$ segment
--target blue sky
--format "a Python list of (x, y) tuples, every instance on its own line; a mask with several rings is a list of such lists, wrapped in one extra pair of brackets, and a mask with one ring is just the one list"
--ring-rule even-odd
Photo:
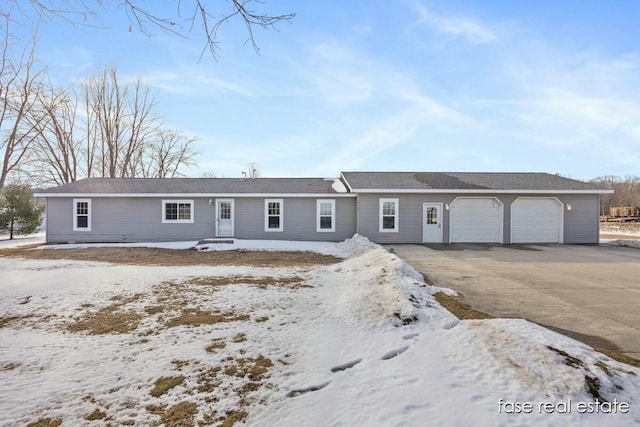
[[(417, 0), (319, 1), (267, 0), (261, 7), (270, 14), (294, 12), (298, 15), (289, 23), (278, 24), (278, 31), (257, 29), (255, 35), (262, 53), (256, 56), (241, 25), (233, 24), (222, 29), (218, 62), (207, 56), (198, 62), (204, 39), (195, 31), (186, 40), (159, 30), (150, 38), (130, 28), (125, 14), (115, 9), (101, 16), (100, 29), (72, 26), (55, 18), (41, 24), (37, 60), (47, 65), (53, 81), (65, 85), (114, 62), (124, 77), (139, 75), (156, 90), (165, 124), (198, 138), (199, 168), (186, 171), (192, 177), (211, 170), (219, 176), (239, 177), (249, 161), (258, 162), (265, 176), (336, 176), (341, 170), (428, 171), (544, 171), (584, 179), (605, 175), (640, 175), (640, 1), (435, 1)], [(225, 1), (208, 1), (212, 6)]]

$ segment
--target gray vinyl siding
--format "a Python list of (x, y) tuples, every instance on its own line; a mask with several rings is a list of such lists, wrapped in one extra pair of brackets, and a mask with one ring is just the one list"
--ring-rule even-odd
[[(411, 194), (377, 193), (373, 194), (361, 193), (358, 197), (359, 233), (377, 243), (422, 243), (423, 235), (423, 229), (422, 220), (424, 203), (450, 203), (454, 197), (447, 194)], [(395, 198), (399, 200), (398, 213), (398, 232), (379, 232), (379, 198)], [(443, 211), (443, 242), (449, 242), (449, 216), (447, 211)]]
[[(357, 197), (324, 197), (320, 199), (336, 200), (335, 232), (316, 232), (316, 197), (289, 198), (275, 197), (283, 200), (283, 232), (266, 232), (264, 228), (264, 197), (246, 197), (234, 198), (234, 237), (244, 239), (295, 240), (322, 241), (341, 241), (350, 237), (357, 232), (377, 243), (422, 243), (422, 211), (424, 203), (450, 204), (457, 196), (469, 198), (470, 194), (400, 194), (396, 193), (362, 194)], [(195, 240), (215, 236), (215, 198), (210, 206), (208, 198), (170, 197), (160, 198), (114, 198), (97, 197), (91, 198), (91, 231), (73, 231), (73, 198), (48, 197), (47, 202), (47, 241), (51, 243), (68, 242), (126, 242)], [(556, 197), (563, 203), (572, 205), (572, 211), (564, 211), (564, 243), (598, 243), (599, 237), (598, 194), (571, 195), (538, 194), (534, 197)], [(162, 200), (194, 200), (194, 223), (180, 224), (162, 223)], [(379, 232), (379, 198), (397, 198), (399, 202), (398, 232)], [(483, 194), (482, 197), (497, 197), (503, 204), (503, 243), (510, 244), (511, 206), (519, 194)], [(443, 243), (449, 243), (449, 212), (443, 209)]]
[[(344, 240), (353, 236), (356, 231), (356, 197), (342, 198), (284, 198), (275, 197), (271, 199), (283, 199), (283, 231), (265, 231), (265, 198), (235, 198), (235, 237), (242, 239), (294, 240), (307, 241), (331, 241), (335, 242)], [(316, 200), (335, 200), (336, 211), (335, 216), (335, 232), (316, 232)]]
[(569, 211), (565, 210), (564, 221), (564, 242), (575, 244), (597, 244), (599, 241), (599, 202), (597, 193), (587, 195), (567, 195), (558, 198), (565, 203), (571, 204), (573, 210)]
[[(48, 198), (48, 207), (47, 241), (52, 243), (61, 242), (127, 242), (193, 240), (212, 236), (215, 222), (214, 214), (215, 206), (208, 206), (208, 199), (195, 199), (186, 197), (148, 198), (97, 198), (91, 198), (91, 231), (73, 231), (73, 198)], [(162, 223), (162, 200), (194, 200), (194, 223)]]
[[(210, 206), (208, 198), (173, 197), (151, 198), (111, 198), (97, 197), (91, 198), (91, 231), (73, 231), (73, 198), (52, 198), (47, 198), (47, 242), (52, 243), (81, 242), (132, 242), (196, 240), (215, 236), (215, 200)], [(325, 241), (340, 241), (350, 237), (355, 233), (355, 198), (336, 198), (336, 231), (317, 233), (316, 228), (316, 198), (284, 198), (284, 230), (280, 232), (264, 232), (264, 198), (235, 198), (235, 237), (247, 239), (298, 240)], [(162, 223), (162, 200), (194, 200), (194, 223)]]
[[(509, 244), (511, 240), (511, 204), (519, 197), (556, 197), (563, 203), (572, 205), (572, 211), (564, 211), (564, 242), (576, 244), (581, 243), (598, 243), (599, 235), (598, 198), (597, 194), (580, 195), (532, 194), (484, 194), (480, 195), (462, 194), (437, 194), (361, 193), (358, 197), (358, 232), (362, 235), (377, 243), (422, 243), (422, 214), (423, 203), (435, 203), (450, 204), (457, 197), (496, 197), (503, 205), (503, 244)], [(398, 232), (379, 232), (379, 198), (397, 198), (399, 202), (399, 227)], [(449, 211), (443, 210), (443, 243), (449, 243)]]

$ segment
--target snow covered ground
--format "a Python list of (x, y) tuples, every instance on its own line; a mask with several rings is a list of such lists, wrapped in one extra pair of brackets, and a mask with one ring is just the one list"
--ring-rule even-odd
[(37, 233), (25, 236), (16, 236), (10, 240), (8, 234), (0, 234), (0, 249), (14, 248), (28, 245), (37, 244), (45, 244), (46, 234), (45, 230)]
[[(459, 321), (433, 299), (436, 289), (425, 285), (417, 272), (394, 255), (358, 236), (339, 244), (240, 242), (245, 249), (306, 249), (339, 256), (345, 260), (330, 266), (273, 268), (219, 266), (163, 267), (131, 266), (62, 260), (21, 260), (0, 258), (0, 425), (24, 425), (39, 419), (62, 420), (62, 426), (97, 425), (156, 425), (191, 419), (202, 425), (240, 424), (264, 426), (411, 426), (440, 425), (627, 426), (640, 423), (640, 370), (614, 361), (583, 344), (523, 320), (513, 319)], [(230, 246), (206, 244), (199, 249), (214, 250)], [(101, 333), (101, 328), (111, 329), (119, 321), (120, 331)], [(595, 404), (594, 393), (605, 399), (605, 404)]]

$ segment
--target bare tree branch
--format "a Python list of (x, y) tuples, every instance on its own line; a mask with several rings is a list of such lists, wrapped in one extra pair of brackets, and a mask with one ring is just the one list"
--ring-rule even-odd
[[(220, 47), (218, 40), (219, 30), (230, 21), (239, 21), (245, 26), (248, 36), (246, 42), (250, 44), (256, 53), (260, 53), (254, 32), (256, 27), (267, 29), (276, 29), (276, 23), (289, 22), (295, 17), (295, 13), (273, 14), (264, 13), (257, 10), (264, 2), (260, 0), (219, 0), (213, 3), (202, 0), (174, 0), (175, 10), (173, 16), (164, 16), (143, 4), (142, 0), (122, 0), (116, 8), (124, 10), (130, 24), (129, 31), (135, 29), (148, 36), (153, 36), (155, 28), (185, 38), (201, 29), (204, 35), (204, 45), (199, 59), (208, 51), (214, 59), (218, 58)], [(45, 21), (49, 18), (59, 18), (73, 25), (89, 25), (99, 19), (112, 3), (101, 0), (7, 0), (4, 6), (0, 6), (0, 14), (8, 18), (17, 16), (30, 17), (34, 12), (40, 20)], [(149, 3), (157, 7), (159, 3)], [(183, 16), (183, 11), (187, 11), (186, 15)]]
[(88, 77), (83, 83), (83, 103), (87, 109), (87, 119), (85, 125), (87, 129), (87, 158), (91, 159), (91, 168), (87, 170), (87, 176), (122, 177), (131, 177), (139, 175), (135, 159), (146, 143), (153, 138), (160, 127), (160, 123), (154, 112), (158, 100), (138, 77), (133, 83), (121, 83), (115, 66), (105, 67), (101, 74)]
[(35, 101), (35, 96), (41, 88), (42, 73), (34, 69), (34, 55), (36, 44), (36, 36), (29, 42), (15, 60), (11, 58), (9, 52), (10, 33), (9, 28), (9, 17), (4, 17), (5, 25), (4, 36), (0, 41), (2, 51), (0, 59), (0, 180), (0, 189), (4, 186), (8, 175), (13, 171), (17, 171), (25, 156), (34, 138), (33, 123), (27, 119), (32, 113)]
[(29, 182), (39, 185), (50, 184), (59, 185), (75, 181), (79, 175), (81, 148), (81, 140), (77, 138), (75, 125), (77, 110), (77, 101), (72, 95), (71, 89), (55, 88), (49, 80), (36, 95), (36, 106), (29, 118), (33, 125), (34, 139), (26, 163), (22, 169), (29, 178)]
[(254, 179), (255, 178), (259, 178), (262, 176), (262, 172), (260, 166), (255, 162), (249, 162), (247, 165), (247, 170), (246, 174), (248, 178)]
[(140, 176), (151, 178), (171, 178), (185, 175), (179, 172), (182, 167), (195, 165), (195, 158), (198, 153), (192, 148), (197, 138), (189, 137), (179, 131), (164, 128), (160, 128), (156, 133), (155, 137), (145, 145), (144, 149), (138, 153), (137, 163)]

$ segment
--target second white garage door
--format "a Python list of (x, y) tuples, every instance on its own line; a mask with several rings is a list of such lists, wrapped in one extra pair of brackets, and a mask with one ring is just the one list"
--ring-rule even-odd
[(563, 238), (562, 234), (563, 222), (563, 205), (557, 198), (519, 198), (511, 205), (511, 243), (562, 243)]
[(461, 197), (453, 201), (450, 205), (450, 242), (485, 243), (503, 243), (503, 205), (498, 199), (486, 197)]

